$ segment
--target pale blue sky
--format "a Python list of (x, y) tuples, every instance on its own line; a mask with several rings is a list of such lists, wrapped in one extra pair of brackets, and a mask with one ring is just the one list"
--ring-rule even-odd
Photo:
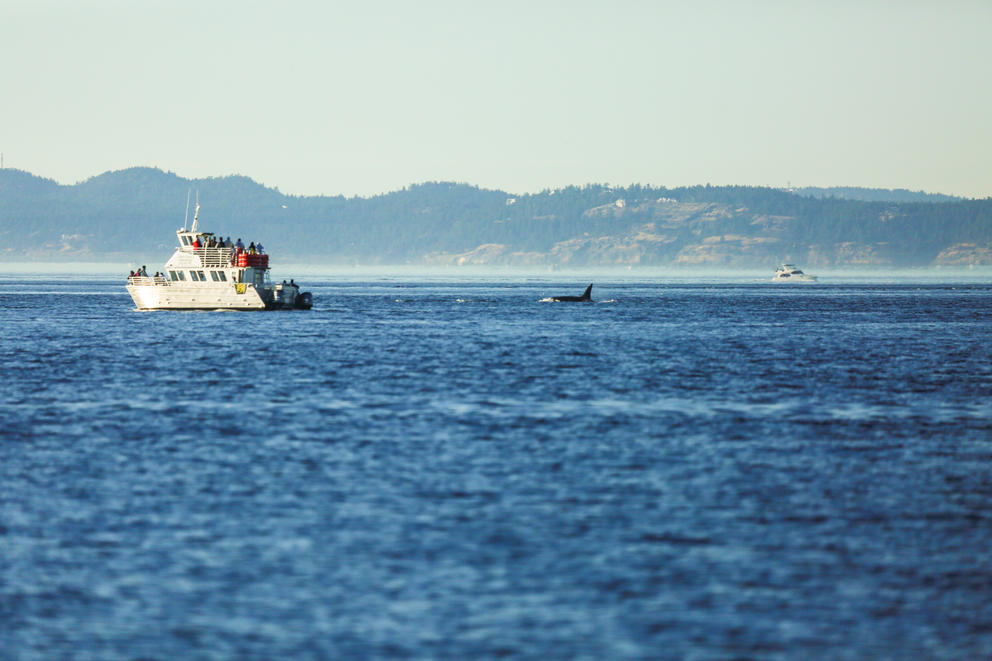
[(992, 1), (683, 2), (548, 0), (477, 2), (454, 0), (303, 1), (0, 0), (0, 147), (6, 165), (67, 183), (135, 165), (155, 166), (191, 178), (239, 173), (292, 194), (370, 195), (429, 180), (452, 180), (519, 193), (581, 183), (646, 184), (852, 185), (905, 188), (980, 197), (992, 196)]

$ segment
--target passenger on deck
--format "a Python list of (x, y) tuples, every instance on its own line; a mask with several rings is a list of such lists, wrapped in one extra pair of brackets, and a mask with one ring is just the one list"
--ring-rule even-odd
[(235, 245), (239, 252), (243, 252), (245, 248), (245, 247), (240, 236)]
[(200, 248), (201, 244), (198, 236), (194, 236), (194, 240), (192, 245), (194, 250), (198, 250)]
[(263, 246), (261, 242), (257, 243), (255, 247), (257, 252), (257, 254), (264, 254), (264, 251)]
[(218, 239), (217, 243), (217, 247), (220, 248), (224, 248), (225, 246), (224, 238), (222, 236)]
[(143, 277), (148, 277), (145, 264), (143, 265), (140, 270), (140, 275)]
[(254, 255), (256, 250), (254, 242), (250, 242), (248, 249), (248, 253)]

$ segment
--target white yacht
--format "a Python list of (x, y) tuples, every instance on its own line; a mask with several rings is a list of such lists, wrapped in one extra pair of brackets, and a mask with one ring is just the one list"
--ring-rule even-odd
[(772, 280), (775, 282), (815, 282), (817, 277), (806, 274), (801, 270), (791, 264), (783, 264), (776, 270)]
[(218, 246), (223, 237), (215, 239), (213, 233), (198, 230), (198, 204), (191, 229), (182, 228), (176, 231), (179, 246), (166, 264), (164, 274), (149, 277), (143, 270), (128, 276), (127, 290), (139, 310), (171, 309), (176, 310), (204, 309), (255, 310), (286, 309), (308, 309), (312, 307), (312, 295), (308, 292), (300, 292), (294, 281), (271, 284), (269, 274), (269, 254), (251, 253), (230, 245)]

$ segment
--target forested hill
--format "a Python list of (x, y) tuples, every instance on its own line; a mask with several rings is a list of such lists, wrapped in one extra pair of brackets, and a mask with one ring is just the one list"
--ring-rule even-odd
[(621, 265), (769, 268), (785, 260), (810, 268), (842, 266), (893, 267), (992, 265), (992, 199), (970, 200), (932, 196), (913, 202), (888, 201), (885, 191), (875, 191), (876, 200), (850, 199), (833, 194), (735, 186), (662, 187), (587, 185), (520, 195), (452, 183), (425, 183), (371, 198), (288, 196), (241, 176), (189, 180), (148, 167), (106, 173), (69, 187), (18, 170), (0, 169), (0, 260), (165, 262), (175, 244), (175, 230), (183, 225), (188, 192), (200, 196), (200, 228), (247, 241), (262, 240), (276, 262), (304, 261), (334, 264), (480, 264), (537, 267), (577, 267)]
[(859, 187), (804, 187), (788, 189), (797, 195), (821, 198), (826, 197), (834, 197), (853, 200), (891, 202), (903, 203), (908, 202), (942, 202), (961, 201), (963, 198), (936, 193), (928, 193), (921, 191), (910, 191), (906, 189), (874, 189)]

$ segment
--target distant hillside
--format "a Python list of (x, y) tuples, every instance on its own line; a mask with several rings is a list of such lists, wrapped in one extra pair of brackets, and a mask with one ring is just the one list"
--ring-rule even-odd
[(910, 191), (906, 189), (877, 189), (858, 187), (804, 187), (787, 189), (798, 195), (820, 198), (831, 197), (852, 200), (890, 202), (943, 202), (960, 201), (964, 198), (940, 194), (928, 193), (921, 191)]
[(16, 170), (0, 170), (0, 259), (10, 261), (45, 259), (163, 263), (175, 245), (175, 230), (183, 225), (188, 191), (200, 196), (200, 228), (247, 241), (263, 240), (275, 263), (293, 261), (351, 264), (472, 264), (559, 267), (626, 265), (769, 268), (785, 260), (808, 268), (846, 266), (893, 267), (992, 265), (992, 200), (930, 199), (906, 202), (853, 200), (836, 194), (819, 196), (758, 187), (662, 187), (589, 185), (518, 195), (453, 183), (425, 183), (371, 198), (288, 196), (241, 176), (189, 180), (152, 168), (135, 168), (103, 174), (69, 187)]

